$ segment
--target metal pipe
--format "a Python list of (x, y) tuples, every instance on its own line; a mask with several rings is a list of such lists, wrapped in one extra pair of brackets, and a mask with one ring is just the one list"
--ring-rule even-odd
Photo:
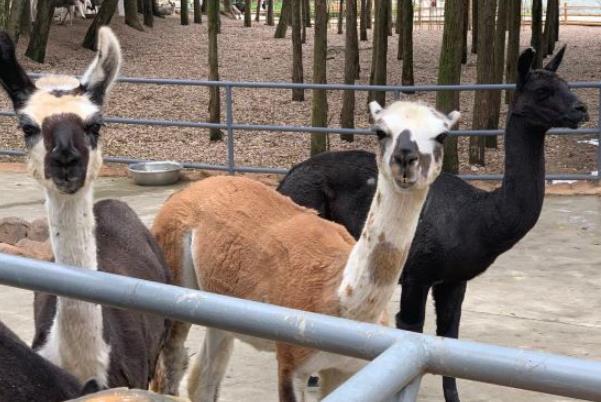
[(422, 342), (405, 342), (392, 344), (393, 345), (356, 373), (349, 379), (324, 399), (324, 402), (346, 401), (350, 402), (379, 401), (387, 401), (413, 380), (422, 374), (427, 360), (427, 352), (424, 348)]
[(405, 344), (422, 342), (427, 354), (426, 368), (427, 372), (564, 396), (601, 401), (601, 362), (530, 351), (412, 333), (385, 327), (245, 300), (100, 272), (63, 266), (47, 262), (0, 254), (0, 283), (21, 288), (51, 293), (117, 307), (152, 313), (191, 323), (304, 346), (364, 359), (373, 359), (397, 342)]

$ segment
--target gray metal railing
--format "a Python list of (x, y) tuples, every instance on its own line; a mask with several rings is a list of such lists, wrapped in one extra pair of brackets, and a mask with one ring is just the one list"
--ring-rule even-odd
[(400, 400), (407, 402), (415, 400), (422, 375), (426, 373), (438, 374), (544, 393), (597, 401), (601, 401), (601, 362), (574, 358), (559, 355), (431, 336), (261, 303), (122, 276), (0, 254), (0, 284), (54, 294), (117, 307), (152, 313), (191, 323), (304, 346), (372, 361), (326, 398), (327, 402), (352, 402)]
[[(453, 91), (510, 90), (515, 88), (515, 84), (478, 84), (401, 86), (326, 84), (275, 82), (250, 82), (216, 81), (127, 77), (120, 77), (117, 82), (144, 85), (162, 85), (216, 87), (224, 88), (226, 109), (224, 123), (214, 123), (178, 120), (114, 117), (108, 117), (104, 120), (108, 123), (139, 125), (199, 128), (209, 129), (213, 128), (227, 130), (227, 155), (223, 164), (219, 165), (203, 163), (183, 162), (184, 167), (189, 168), (224, 171), (233, 174), (237, 172), (246, 173), (268, 173), (285, 174), (289, 169), (278, 167), (237, 166), (235, 162), (234, 136), (236, 131), (260, 131), (267, 132), (343, 134), (374, 135), (370, 129), (349, 129), (337, 127), (321, 127), (278, 125), (244, 124), (234, 122), (233, 93), (235, 88), (270, 89), (286, 90), (297, 88), (309, 89), (368, 91), (381, 91), (393, 94), (397, 100), (402, 92), (434, 92), (446, 90)], [(552, 135), (596, 135), (600, 143), (597, 152), (597, 174), (549, 174), (545, 177), (549, 180), (601, 180), (601, 81), (595, 82), (573, 82), (568, 85), (574, 89), (597, 89), (599, 93), (598, 118), (597, 127), (574, 129), (553, 129), (548, 132)], [(504, 130), (457, 130), (449, 132), (451, 136), (496, 136), (504, 134)], [(503, 175), (493, 174), (489, 175), (459, 175), (465, 180), (501, 180)], [(105, 157), (106, 162), (121, 163), (130, 163), (142, 161), (140, 159), (117, 157)], [(13, 149), (0, 149), (0, 155), (23, 156), (25, 151)], [(14, 116), (13, 112), (0, 110), (0, 116)], [(41, 74), (32, 74), (34, 78)]]

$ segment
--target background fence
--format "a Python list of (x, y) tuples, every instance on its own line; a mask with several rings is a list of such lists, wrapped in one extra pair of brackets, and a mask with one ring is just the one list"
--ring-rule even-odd
[[(510, 90), (516, 87), (512, 84), (455, 85), (391, 86), (354, 85), (336, 84), (299, 84), (280, 82), (240, 82), (142, 78), (132, 78), (120, 77), (117, 82), (144, 85), (163, 85), (209, 87), (220, 87), (225, 93), (225, 118), (223, 123), (214, 123), (180, 120), (169, 120), (111, 117), (106, 117), (105, 122), (121, 124), (201, 128), (214, 128), (226, 130), (227, 138), (227, 153), (223, 164), (214, 164), (183, 162), (184, 167), (189, 168), (223, 171), (233, 174), (237, 172), (246, 173), (268, 173), (283, 174), (287, 172), (287, 168), (275, 167), (238, 166), (235, 162), (234, 137), (237, 131), (255, 131), (304, 134), (309, 133), (373, 135), (371, 129), (346, 129), (338, 127), (324, 127), (250, 124), (235, 122), (233, 106), (234, 90), (238, 88), (272, 89), (285, 90), (296, 88), (333, 90), (338, 91), (350, 90), (357, 91), (382, 91), (394, 94), (395, 99), (399, 99), (403, 92), (470, 91), (493, 90)], [(549, 174), (545, 177), (549, 180), (601, 180), (601, 81), (597, 82), (573, 82), (568, 85), (574, 89), (597, 89), (599, 94), (598, 115), (596, 127), (574, 129), (553, 129), (548, 132), (552, 135), (595, 135), (599, 141), (597, 152), (597, 174)], [(503, 135), (504, 129), (494, 130), (457, 130), (449, 132), (451, 136), (494, 136)], [(499, 174), (490, 174), (486, 175), (459, 175), (466, 180), (500, 180), (503, 176)], [(117, 156), (105, 157), (106, 162), (123, 163), (134, 163), (142, 160)], [(17, 156), (25, 156), (25, 151), (13, 149), (0, 149), (0, 155)], [(0, 116), (15, 116), (13, 111), (0, 111)]]

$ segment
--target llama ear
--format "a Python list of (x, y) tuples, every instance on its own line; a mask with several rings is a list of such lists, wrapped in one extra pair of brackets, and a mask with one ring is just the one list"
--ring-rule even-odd
[(544, 69), (549, 71), (556, 72), (561, 63), (566, 49), (566, 45), (564, 45), (552, 59), (553, 60), (550, 60), (548, 64), (544, 66)]
[(10, 98), (16, 111), (23, 107), (34, 90), (35, 86), (32, 82), (16, 59), (14, 43), (6, 32), (0, 30), (0, 83)]
[(369, 109), (373, 120), (376, 121), (377, 119), (378, 114), (383, 110), (382, 106), (376, 101), (373, 101), (369, 103)]
[(518, 67), (517, 88), (521, 89), (526, 82), (530, 73), (531, 68), (535, 58), (536, 53), (533, 48), (528, 48), (520, 54), (518, 61)]
[(458, 111), (453, 111), (448, 114), (449, 124), (449, 127), (454, 127), (457, 123), (459, 120), (461, 116), (461, 113)]
[(98, 105), (102, 105), (105, 96), (109, 91), (119, 72), (122, 58), (120, 45), (118, 40), (110, 28), (106, 27), (101, 27), (98, 32), (98, 37), (97, 52), (96, 56), (81, 79), (81, 85), (89, 95), (91, 100)]

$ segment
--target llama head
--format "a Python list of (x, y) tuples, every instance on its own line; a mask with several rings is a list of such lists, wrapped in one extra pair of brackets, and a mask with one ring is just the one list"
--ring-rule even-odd
[(580, 123), (589, 119), (587, 108), (569, 88), (567, 84), (556, 72), (564, 55), (567, 46), (563, 46), (560, 50), (543, 69), (532, 70), (532, 64), (535, 58), (535, 51), (531, 48), (524, 51), (519, 57), (517, 86), (512, 105), (512, 114), (524, 117), (529, 124), (547, 129), (555, 127), (577, 128)]
[(460, 116), (460, 112), (454, 111), (447, 116), (427, 105), (411, 102), (394, 102), (384, 109), (376, 102), (371, 102), (369, 106), (375, 126), (375, 131), (379, 139), (380, 151), (377, 159), (380, 172), (386, 180), (390, 180), (394, 183), (393, 187), (400, 191), (412, 188), (423, 189), (430, 185), (437, 177), (441, 171), (443, 160), (443, 144), (448, 132), (457, 122)]
[(0, 82), (11, 100), (24, 136), (28, 154), (28, 165), (31, 175), (48, 190), (69, 194), (75, 193), (92, 182), (96, 176), (102, 164), (99, 136), (103, 123), (102, 114), (102, 105), (118, 73), (121, 62), (121, 52), (118, 40), (109, 28), (103, 26), (98, 33), (98, 50), (94, 59), (81, 79), (69, 76), (47, 76), (40, 78), (34, 85), (16, 59), (14, 44), (6, 33), (0, 31)]

